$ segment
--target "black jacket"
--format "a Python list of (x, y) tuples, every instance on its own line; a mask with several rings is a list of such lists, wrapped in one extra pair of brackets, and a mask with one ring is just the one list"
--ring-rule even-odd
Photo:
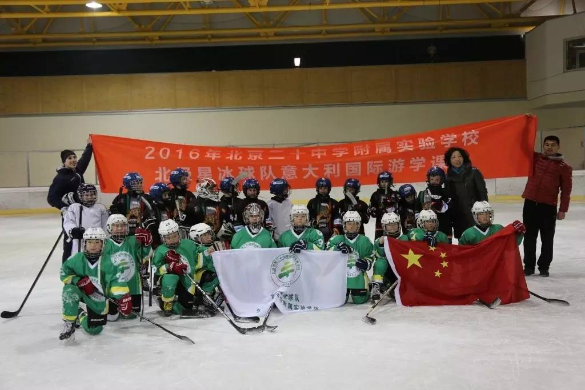
[(62, 202), (62, 197), (66, 194), (70, 192), (76, 193), (80, 184), (85, 182), (83, 176), (91, 160), (93, 150), (91, 144), (88, 144), (79, 160), (75, 169), (71, 169), (63, 167), (57, 170), (57, 174), (53, 180), (48, 192), (47, 201), (51, 206), (60, 209), (69, 206)]
[(325, 242), (327, 242), (336, 228), (341, 233), (341, 219), (339, 211), (339, 206), (337, 201), (333, 199), (328, 195), (321, 195), (319, 194), (310, 200), (307, 205), (309, 212), (309, 217), (312, 222), (314, 228), (318, 229), (323, 233)]
[(357, 202), (358, 203), (354, 206), (349, 198), (346, 196), (338, 202), (339, 206), (339, 211), (342, 218), (346, 211), (357, 211), (361, 218), (361, 224), (359, 234), (365, 234), (364, 226), (368, 223), (370, 218), (368, 212), (368, 205), (364, 201), (360, 200), (358, 196), (354, 196)]
[(458, 174), (450, 167), (448, 168), (446, 182), (446, 188), (452, 199), (451, 204), (453, 224), (455, 235), (458, 239), (464, 230), (475, 224), (471, 210), (474, 203), (478, 201), (488, 201), (488, 195), (484, 177), (477, 168), (468, 165), (463, 167), (462, 171)]

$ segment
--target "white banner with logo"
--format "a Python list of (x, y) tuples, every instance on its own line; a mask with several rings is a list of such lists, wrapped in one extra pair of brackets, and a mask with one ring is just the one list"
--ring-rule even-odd
[(283, 313), (327, 309), (341, 306), (345, 303), (347, 280), (347, 255), (335, 251), (303, 251), (299, 254), (290, 254), (288, 248), (256, 249), (249, 248), (214, 252), (212, 256), (222, 289), (235, 314), (242, 317), (263, 316), (273, 301)]

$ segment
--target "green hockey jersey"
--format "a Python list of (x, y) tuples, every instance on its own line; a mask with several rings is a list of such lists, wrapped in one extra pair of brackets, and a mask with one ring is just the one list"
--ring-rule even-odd
[[(65, 284), (69, 284), (76, 285), (83, 277), (88, 276), (99, 293), (104, 294), (111, 298), (118, 299), (130, 292), (127, 281), (121, 276), (123, 271), (114, 264), (111, 259), (103, 256), (93, 264), (90, 263), (83, 252), (78, 252), (63, 263), (60, 274), (61, 281)], [(94, 293), (90, 298), (95, 301), (102, 302), (106, 300), (102, 294)]]
[(356, 259), (363, 258), (369, 263), (368, 270), (371, 266), (375, 256), (375, 250), (373, 245), (369, 238), (361, 234), (359, 234), (355, 239), (350, 240), (344, 235), (338, 235), (331, 237), (327, 244), (327, 250), (337, 250), (337, 244), (344, 243), (353, 248), (353, 252), (349, 254), (347, 266), (347, 289), (365, 289), (369, 287), (369, 279), (366, 273), (356, 267)]
[(114, 265), (118, 267), (120, 272), (119, 279), (128, 283), (131, 295), (140, 295), (142, 291), (142, 286), (139, 269), (143, 259), (148, 255), (151, 247), (141, 246), (134, 236), (128, 236), (122, 243), (118, 243), (110, 239), (106, 240), (102, 257), (110, 260)]
[[(423, 241), (423, 240), (425, 236), (425, 231), (420, 228), (416, 228), (411, 230), (408, 234), (409, 239), (412, 241)], [(434, 234), (434, 235), (437, 241), (437, 243), (443, 243), (448, 244), (449, 242), (447, 235), (442, 232), (438, 231), (437, 230)]]
[(267, 230), (263, 228), (256, 234), (252, 234), (246, 226), (238, 231), (233, 237), (231, 243), (231, 249), (263, 248), (276, 248), (277, 246), (273, 239), (271, 235)]
[[(459, 245), (474, 245), (479, 243), (503, 229), (503, 226), (499, 224), (491, 224), (488, 229), (483, 232), (479, 227), (475, 226), (469, 228), (464, 231), (460, 238), (458, 242)], [(523, 239), (523, 234), (517, 233), (517, 242), (519, 246)]]
[(322, 232), (316, 229), (312, 228), (306, 228), (299, 236), (291, 229), (284, 232), (280, 235), (278, 242), (278, 247), (289, 247), (296, 242), (300, 240), (305, 240), (307, 243), (307, 249), (312, 250), (324, 250), (324, 237)]
[[(388, 271), (389, 265), (386, 255), (384, 247), (383, 237), (378, 238), (375, 243), (376, 251), (376, 257), (373, 268), (373, 272), (372, 281), (378, 283), (384, 283), (384, 277)], [(396, 239), (402, 241), (410, 241), (407, 235), (403, 234)]]

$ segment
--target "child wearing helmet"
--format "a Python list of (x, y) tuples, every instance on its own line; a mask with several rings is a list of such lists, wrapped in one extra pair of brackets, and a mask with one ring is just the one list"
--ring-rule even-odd
[[(503, 229), (502, 225), (493, 223), (494, 219), (494, 211), (491, 205), (486, 201), (479, 201), (474, 203), (472, 210), (472, 214), (476, 225), (465, 230), (459, 239), (458, 244), (461, 245), (474, 245), (479, 243)], [(522, 222), (514, 220), (513, 225), (517, 233), (517, 242), (520, 246), (526, 229)]]
[(153, 218), (144, 222), (145, 226), (147, 226), (153, 237), (153, 242), (152, 246), (153, 250), (159, 246), (161, 242), (158, 232), (158, 227), (162, 221), (173, 218), (175, 206), (174, 205), (171, 197), (170, 188), (164, 183), (160, 182), (156, 182), (149, 188), (149, 195), (152, 202), (153, 210)]
[(339, 211), (339, 205), (337, 201), (329, 196), (330, 194), (332, 186), (330, 179), (322, 177), (317, 180), (315, 186), (317, 194), (314, 198), (310, 199), (307, 205), (309, 212), (309, 220), (313, 222), (313, 227), (319, 230), (323, 235), (325, 243), (329, 240), (332, 235), (339, 234), (342, 230), (342, 223)]
[[(243, 215), (244, 211), (249, 204), (258, 204), (263, 212), (263, 216), (262, 225), (271, 230), (273, 227), (272, 221), (270, 217), (270, 212), (266, 202), (258, 198), (261, 189), (260, 184), (255, 178), (249, 178), (244, 181), (242, 188), (245, 198), (236, 204), (236, 220), (246, 225)], [(235, 229), (239, 231), (239, 228)]]
[(220, 202), (222, 209), (223, 214), (229, 216), (229, 221), (235, 226), (242, 226), (242, 221), (237, 221), (237, 215), (236, 210), (240, 208), (239, 203), (243, 200), (237, 196), (239, 196), (239, 182), (234, 187), (233, 183), (236, 178), (229, 176), (225, 177), (221, 180), (219, 185), (221, 194)]
[(436, 214), (430, 210), (421, 210), (417, 219), (417, 226), (419, 226), (408, 233), (408, 237), (413, 241), (425, 241), (430, 247), (435, 247), (437, 243), (449, 243), (449, 239), (443, 232), (439, 231), (439, 222)]
[(274, 196), (267, 202), (269, 213), (274, 224), (273, 236), (275, 241), (277, 241), (282, 233), (289, 230), (290, 226), (290, 212), (293, 205), (289, 198), (291, 194), (291, 187), (287, 180), (280, 178), (275, 178), (270, 184), (270, 193)]
[(281, 234), (278, 240), (278, 247), (289, 247), (290, 253), (300, 253), (301, 250), (311, 250), (315, 249), (322, 250), (324, 249), (324, 238), (322, 232), (311, 227), (309, 217), (309, 211), (307, 207), (303, 205), (293, 205), (290, 211), (290, 228)]
[(381, 221), (383, 236), (376, 239), (375, 243), (376, 251), (376, 257), (373, 268), (373, 273), (371, 289), (371, 297), (372, 301), (378, 301), (382, 292), (398, 279), (389, 266), (384, 247), (385, 243), (385, 237), (393, 238), (403, 241), (409, 241), (408, 236), (401, 233), (401, 224), (400, 217), (393, 212), (383, 214)]
[(186, 275), (193, 277), (195, 270), (195, 260), (197, 252), (197, 248), (194, 242), (188, 239), (180, 239), (179, 225), (171, 218), (161, 222), (158, 229), (161, 240), (161, 244), (156, 250), (153, 257), (153, 263), (156, 269), (156, 273), (160, 277), (159, 281), (161, 288), (161, 296), (159, 299), (159, 304), (165, 315), (168, 317), (174, 314), (182, 315), (184, 311), (190, 311), (193, 307), (195, 288), (194, 284)]
[[(123, 271), (112, 259), (102, 255), (106, 238), (105, 232), (100, 227), (90, 227), (83, 233), (82, 251), (73, 255), (62, 264), (60, 278), (64, 284), (62, 294), (62, 313), (64, 326), (59, 338), (63, 340), (74, 340), (75, 327), (79, 324), (88, 333), (94, 335), (100, 333), (107, 322), (107, 316), (109, 303), (108, 297), (117, 301), (118, 310), (125, 315), (129, 315), (132, 310), (132, 301), (129, 288), (126, 279), (119, 277)], [(79, 307), (80, 303), (85, 303), (85, 311)]]
[(402, 230), (404, 234), (408, 234), (412, 229), (416, 228), (416, 219), (422, 208), (420, 203), (416, 201), (416, 189), (410, 184), (405, 184), (400, 186), (398, 191), (399, 197), (397, 212), (400, 217)]
[[(349, 211), (355, 211), (359, 213), (361, 220), (359, 234), (365, 234), (364, 225), (369, 222), (368, 205), (364, 201), (360, 200), (357, 194), (360, 192), (361, 186), (359, 179), (349, 178), (345, 181), (343, 189), (345, 195), (344, 199), (339, 202), (339, 209), (342, 216)], [(354, 205), (354, 199), (356, 203)]]
[(85, 230), (91, 227), (99, 227), (105, 231), (107, 220), (109, 215), (106, 207), (102, 204), (97, 202), (97, 190), (95, 185), (82, 183), (78, 188), (77, 195), (81, 203), (75, 203), (69, 206), (63, 220), (63, 228), (67, 235), (69, 241), (72, 241), (72, 248), (71, 253), (74, 254), (82, 250), (81, 243)]
[[(107, 230), (109, 237), (105, 242), (102, 256), (106, 259), (108, 259), (118, 267), (120, 271), (119, 280), (126, 282), (130, 290), (130, 294), (132, 299), (132, 311), (135, 312), (140, 312), (142, 300), (142, 291), (141, 268), (145, 262), (144, 260), (149, 254), (153, 239), (149, 230), (137, 227), (134, 235), (129, 236), (129, 224), (127, 218), (121, 214), (112, 214), (107, 221)], [(108, 321), (114, 321), (118, 319), (118, 306), (110, 303)], [(133, 312), (130, 315), (121, 317), (127, 319), (131, 319), (137, 316)]]
[[(123, 185), (120, 189), (119, 193), (114, 199), (110, 208), (110, 214), (122, 214), (127, 218), (129, 226), (129, 235), (133, 235), (136, 228), (142, 225), (143, 221), (153, 218), (153, 211), (152, 202), (149, 196), (144, 193), (143, 182), (143, 177), (137, 172), (129, 172), (122, 178)], [(126, 192), (123, 192), (125, 188)]]
[(196, 196), (188, 189), (191, 183), (191, 176), (189, 170), (182, 168), (177, 168), (170, 172), (170, 180), (172, 187), (170, 191), (173, 206), (174, 206), (174, 218), (180, 226), (180, 232), (182, 237), (187, 238), (189, 229), (193, 225), (198, 222), (197, 219), (198, 217), (196, 211)]
[(234, 231), (231, 225), (229, 209), (223, 208), (220, 199), (220, 195), (219, 188), (214, 180), (210, 178), (198, 180), (197, 187), (197, 192), (196, 209), (198, 223), (204, 223), (212, 227), (215, 237), (226, 241), (229, 246), (229, 241), (233, 235)]
[(242, 218), (245, 226), (234, 235), (231, 242), (231, 248), (234, 249), (259, 248), (275, 248), (277, 247), (270, 233), (263, 226), (263, 221), (265, 220), (264, 211), (258, 203), (249, 203), (243, 211)]
[[(199, 223), (191, 227), (189, 235), (191, 240), (195, 242), (197, 248), (196, 251), (194, 279), (201, 287), (215, 302), (218, 307), (224, 302), (224, 298), (219, 288), (219, 281), (211, 255), (217, 250), (230, 249), (225, 247), (223, 241), (215, 241), (216, 237), (212, 227), (205, 223)], [(200, 316), (213, 316), (217, 313), (215, 307), (206, 299), (196, 291), (195, 298), (195, 304), (198, 308), (197, 311)]]
[(439, 230), (450, 238), (452, 235), (452, 231), (449, 206), (451, 199), (447, 191), (444, 187), (445, 179), (446, 178), (444, 170), (438, 166), (433, 166), (427, 172), (427, 188), (424, 190), (419, 192), (417, 200), (422, 210), (432, 210), (437, 216), (439, 224)]
[(375, 229), (375, 239), (376, 239), (384, 235), (381, 222), (382, 217), (387, 213), (396, 211), (396, 209), (399, 198), (398, 193), (392, 189), (393, 183), (393, 177), (391, 173), (387, 171), (383, 171), (378, 174), (377, 181), (378, 189), (371, 195), (370, 199), (369, 212), (372, 218), (375, 218), (376, 222)]
[(359, 233), (361, 222), (360, 214), (356, 211), (347, 211), (343, 217), (343, 226), (344, 234), (333, 236), (327, 244), (327, 250), (336, 250), (348, 255), (347, 270), (347, 285), (346, 302), (350, 301), (355, 304), (362, 304), (367, 302), (369, 298), (369, 279), (366, 272), (371, 268), (375, 255), (375, 250), (371, 241), (364, 235)]

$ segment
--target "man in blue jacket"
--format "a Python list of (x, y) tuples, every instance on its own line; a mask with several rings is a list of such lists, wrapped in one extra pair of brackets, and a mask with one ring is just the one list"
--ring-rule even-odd
[[(92, 148), (91, 137), (89, 137), (84, 151), (81, 158), (78, 161), (76, 154), (71, 150), (63, 150), (61, 153), (62, 168), (57, 169), (57, 173), (49, 189), (47, 200), (50, 205), (60, 210), (63, 215), (69, 205), (80, 202), (77, 198), (77, 190), (80, 184), (85, 182), (83, 176), (91, 160), (93, 150)], [(71, 256), (71, 242), (67, 242), (67, 234), (64, 234), (62, 262), (64, 262)]]

